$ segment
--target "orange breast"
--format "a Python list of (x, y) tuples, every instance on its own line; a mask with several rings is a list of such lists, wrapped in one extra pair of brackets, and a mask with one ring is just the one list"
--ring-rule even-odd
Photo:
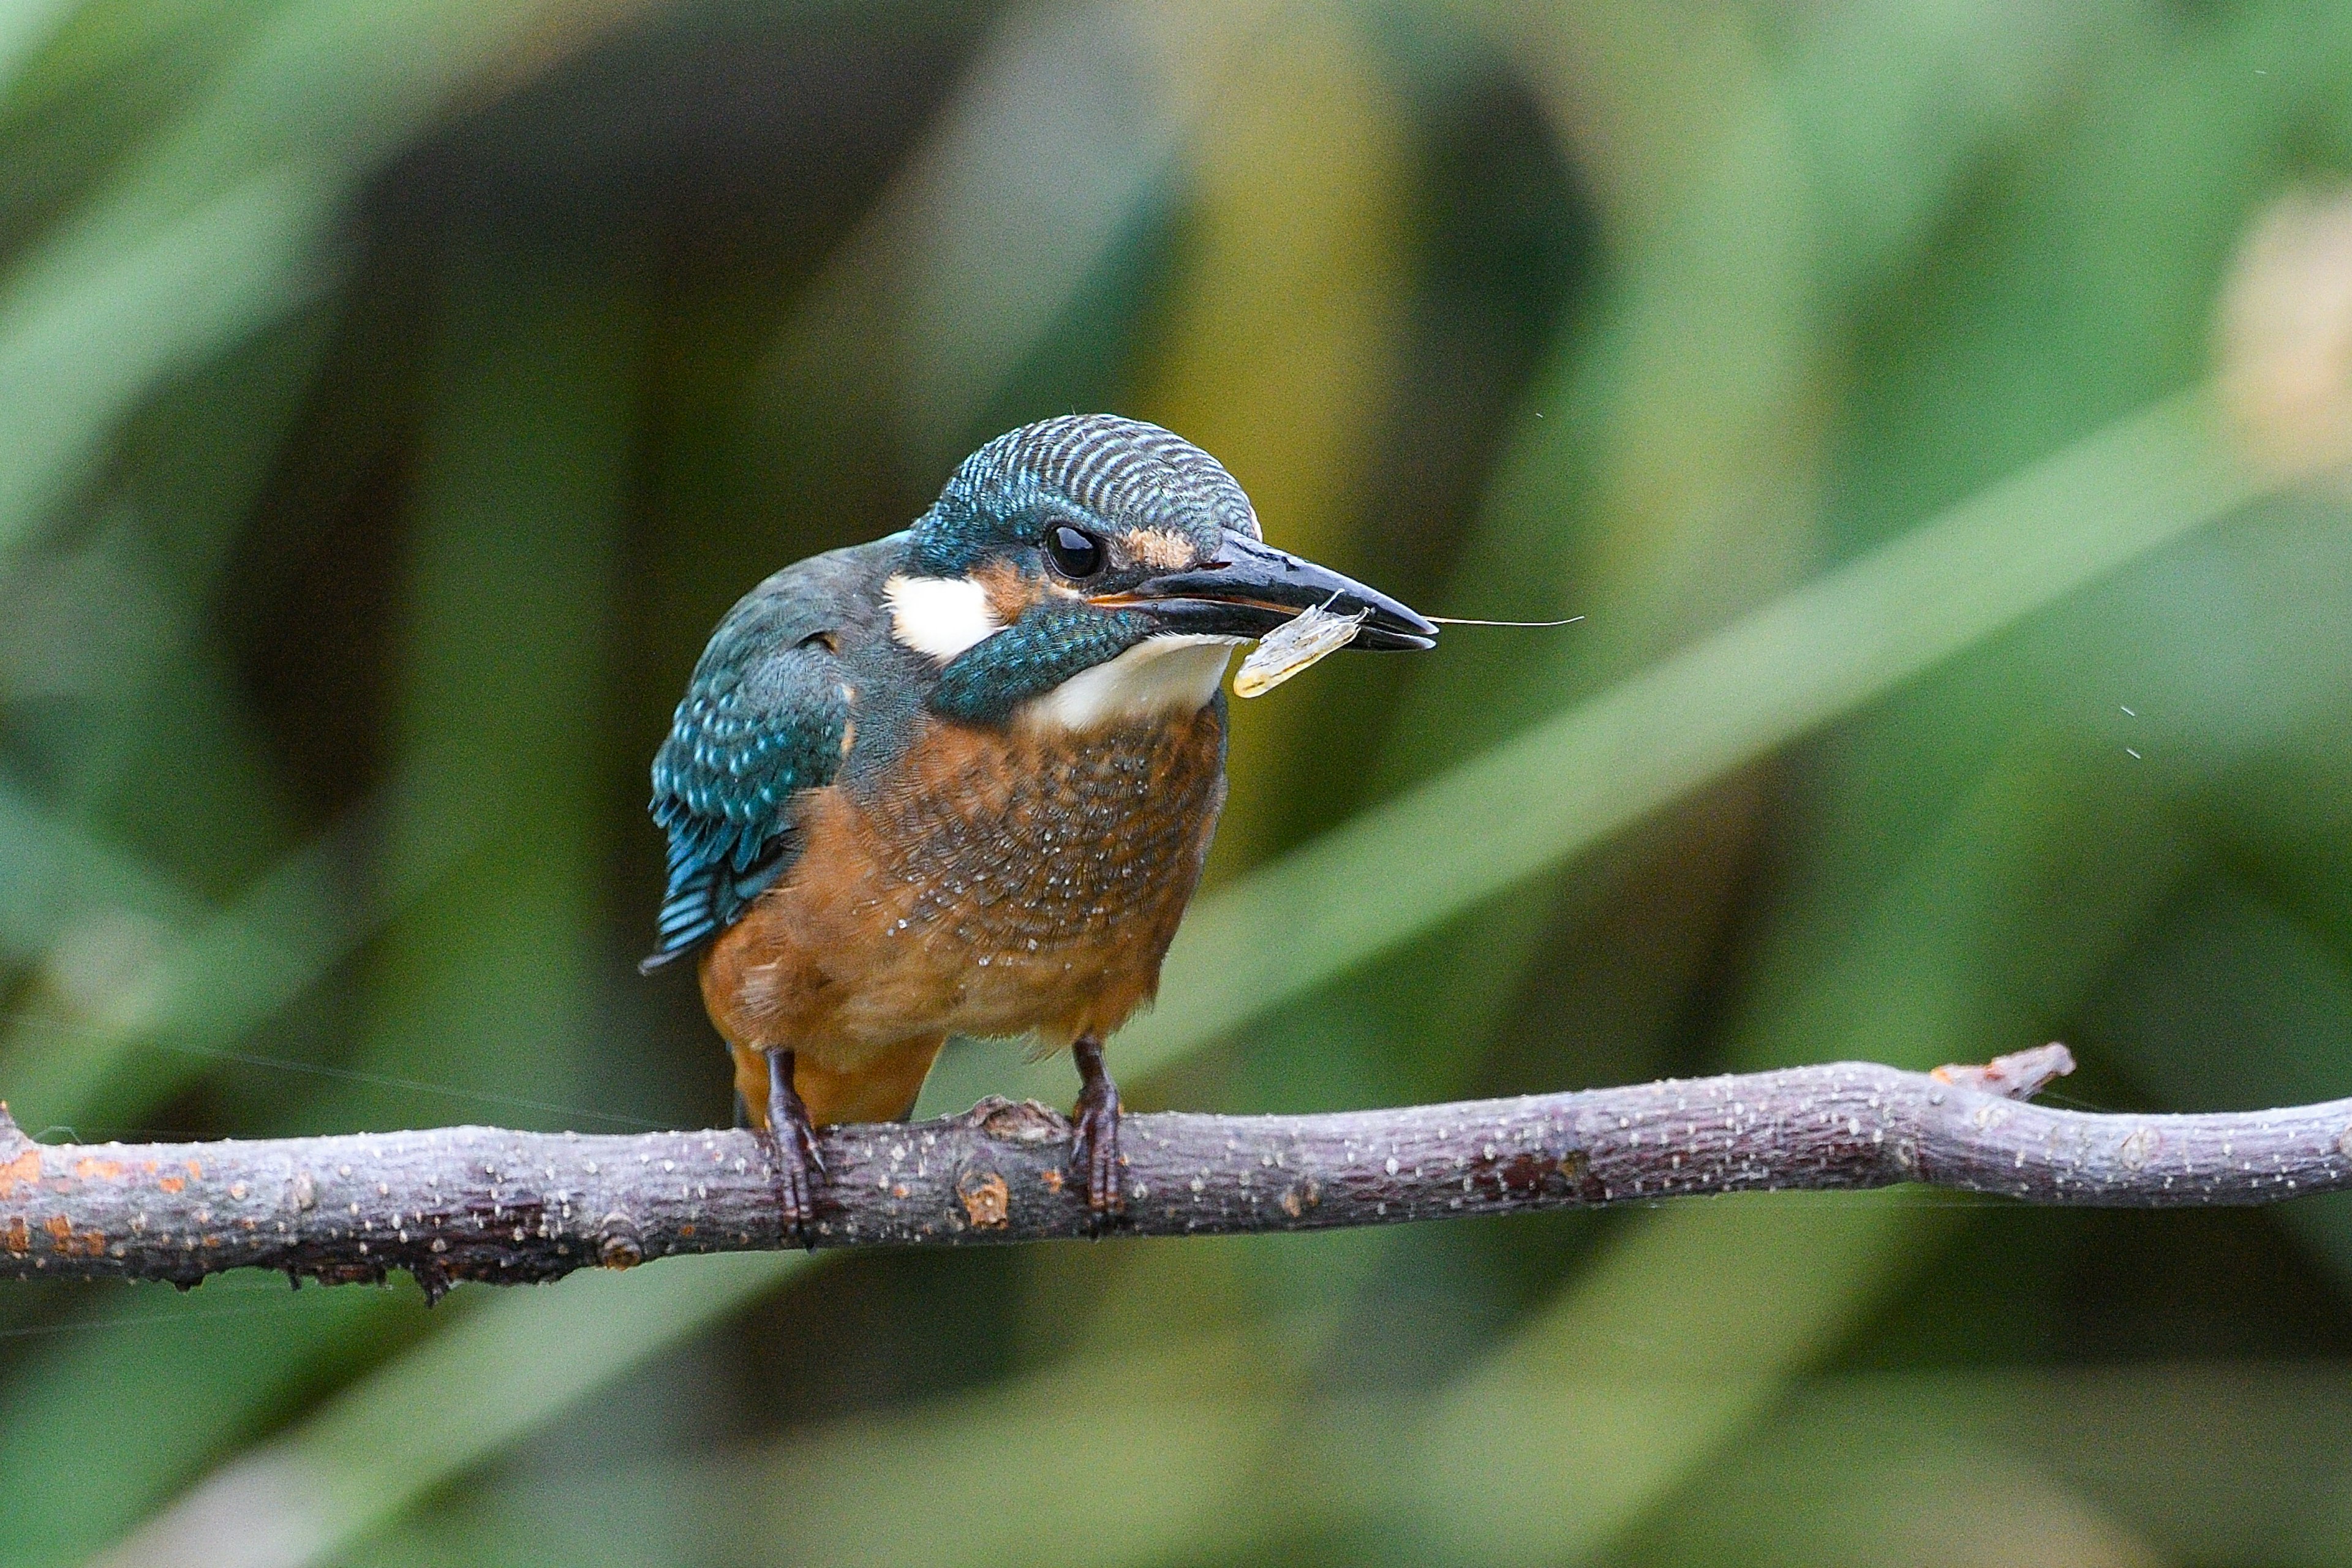
[(1196, 885), (1223, 795), (1221, 704), (1184, 719), (1132, 725), (1083, 737), (931, 721), (894, 770), (859, 785), (818, 791), (803, 802), (804, 847), (792, 872), (716, 942), (703, 966), (704, 998), (719, 1030), (739, 1047), (789, 1047), (825, 1071), (853, 1073), (906, 1057), (908, 1042), (954, 1033), (1002, 1036), (1034, 1031), (1049, 1048), (1114, 1029), (1155, 992), (1160, 963)]

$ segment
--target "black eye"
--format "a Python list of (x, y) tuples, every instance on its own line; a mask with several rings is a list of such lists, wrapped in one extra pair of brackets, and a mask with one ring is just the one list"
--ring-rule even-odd
[(1087, 532), (1068, 525), (1055, 525), (1045, 531), (1045, 547), (1055, 566), (1063, 575), (1074, 579), (1090, 578), (1100, 573), (1105, 565), (1105, 552), (1100, 542)]

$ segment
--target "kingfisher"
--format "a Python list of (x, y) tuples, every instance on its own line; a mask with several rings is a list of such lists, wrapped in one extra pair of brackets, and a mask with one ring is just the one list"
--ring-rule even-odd
[(730, 1049), (746, 1116), (771, 1147), (786, 1226), (806, 1237), (821, 1167), (814, 1126), (906, 1119), (948, 1036), (1031, 1037), (1041, 1054), (1070, 1050), (1080, 1079), (1067, 1166), (1097, 1216), (1118, 1208), (1118, 1091), (1104, 1065), (1103, 1042), (1155, 994), (1162, 961), (1197, 884), (1226, 791), (1224, 673), (1233, 651), (1311, 609), (1360, 618), (1350, 647), (1428, 649), (1438, 626), (1377, 590), (1265, 543), (1251, 501), (1213, 456), (1160, 426), (1105, 414), (1031, 423), (991, 441), (957, 467), (934, 504), (907, 530), (782, 568), (734, 605), (709, 638), (652, 767), (652, 817), (667, 837), (667, 878), (647, 972), (698, 953), (704, 1006)]

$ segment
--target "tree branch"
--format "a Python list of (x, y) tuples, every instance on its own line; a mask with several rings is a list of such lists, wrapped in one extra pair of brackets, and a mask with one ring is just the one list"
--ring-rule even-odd
[[(1858, 1062), (1516, 1099), (1308, 1116), (1134, 1115), (1123, 1121), (1126, 1210), (1106, 1226), (1091, 1216), (1064, 1166), (1069, 1124), (1055, 1110), (995, 1099), (930, 1123), (826, 1129), (814, 1245), (961, 1245), (1097, 1235), (1204, 1235), (1317, 1229), (1755, 1190), (1857, 1190), (1909, 1182), (2057, 1205), (2137, 1207), (2250, 1205), (2352, 1185), (2352, 1100), (2232, 1114), (2147, 1115), (2063, 1111), (2020, 1103), (2074, 1064), (2055, 1045), (1929, 1075)], [(213, 1272), (254, 1266), (331, 1282), (378, 1279), (404, 1268), (434, 1296), (459, 1279), (503, 1283), (550, 1280), (583, 1266), (627, 1267), (662, 1256), (786, 1247), (762, 1142), (741, 1130), (582, 1137), (467, 1127), (382, 1134), (177, 1144), (40, 1145), (26, 1138), (0, 1106), (0, 1278), (143, 1278), (191, 1286)]]

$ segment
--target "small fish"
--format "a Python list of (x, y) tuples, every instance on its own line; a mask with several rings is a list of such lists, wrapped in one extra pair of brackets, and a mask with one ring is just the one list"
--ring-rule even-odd
[(1352, 641), (1357, 630), (1369, 615), (1369, 610), (1337, 615), (1323, 607), (1309, 607), (1260, 640), (1248, 655), (1234, 679), (1234, 692), (1244, 699), (1258, 697)]

